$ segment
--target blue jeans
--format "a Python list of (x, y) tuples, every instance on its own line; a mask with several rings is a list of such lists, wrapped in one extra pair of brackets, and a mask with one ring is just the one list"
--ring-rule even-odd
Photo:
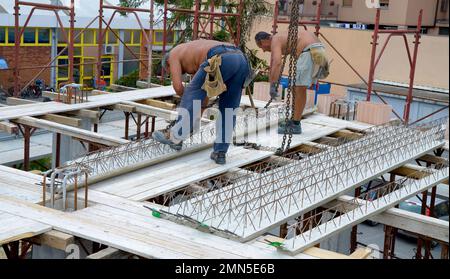
[[(210, 49), (206, 58), (209, 59), (215, 55), (221, 54), (222, 58), (221, 72), (224, 81), (227, 87), (227, 91), (219, 95), (219, 107), (220, 115), (216, 122), (216, 139), (214, 145), (214, 152), (227, 152), (231, 142), (236, 121), (234, 110), (239, 107), (244, 83), (250, 71), (248, 62), (244, 55), (235, 47), (221, 45)], [(171, 131), (176, 139), (183, 140), (189, 137), (192, 132), (197, 131), (200, 123), (201, 115), (201, 105), (208, 94), (201, 88), (204, 83), (206, 75), (204, 68), (209, 65), (207, 60), (200, 67), (193, 79), (186, 88), (182, 97), (180, 107), (178, 110), (179, 114), (176, 124)]]

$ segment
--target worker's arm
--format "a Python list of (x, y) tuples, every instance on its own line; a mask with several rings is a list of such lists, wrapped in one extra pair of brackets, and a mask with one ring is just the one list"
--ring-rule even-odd
[(280, 77), (282, 64), (282, 42), (279, 40), (274, 38), (272, 41), (271, 52), (271, 65), (269, 81), (273, 84), (273, 83), (277, 83)]
[(184, 92), (184, 88), (182, 80), (182, 68), (179, 59), (178, 60), (176, 56), (174, 57), (170, 57), (170, 67), (171, 77), (173, 85), (173, 87), (175, 91), (178, 96), (182, 96)]

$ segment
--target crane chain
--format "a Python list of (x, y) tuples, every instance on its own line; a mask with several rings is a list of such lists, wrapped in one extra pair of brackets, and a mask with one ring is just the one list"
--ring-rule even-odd
[[(292, 92), (294, 89), (296, 83), (297, 61), (298, 30), (300, 15), (300, 0), (293, 0), (291, 8), (291, 14), (288, 32), (288, 38), (287, 49), (289, 52), (290, 57), (289, 62), (289, 81), (287, 90), (286, 103), (285, 119), (286, 123), (286, 128), (284, 132), (282, 144), (280, 148), (277, 153), (283, 154), (289, 149), (292, 142), (292, 129), (287, 126), (288, 118), (292, 122), (294, 118), (294, 112), (295, 96)], [(283, 66), (282, 72), (284, 68)]]

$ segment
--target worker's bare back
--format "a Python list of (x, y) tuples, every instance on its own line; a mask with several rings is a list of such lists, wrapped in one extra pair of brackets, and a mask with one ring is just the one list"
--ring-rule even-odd
[(197, 72), (201, 65), (207, 58), (207, 54), (210, 49), (216, 46), (221, 45), (228, 45), (232, 46), (232, 44), (211, 40), (197, 40), (190, 42), (179, 45), (170, 51), (170, 60), (179, 61), (183, 73), (194, 74)]
[[(312, 32), (301, 29), (300, 28), (299, 32), (297, 44), (297, 49), (296, 53), (298, 57), (304, 49), (309, 45), (320, 42), (316, 35)], [(290, 54), (290, 50), (289, 52), (287, 48), (288, 42), (288, 35), (286, 34), (278, 34), (273, 36), (272, 43), (272, 49), (277, 48), (281, 48), (282, 50), (283, 55), (285, 55)]]

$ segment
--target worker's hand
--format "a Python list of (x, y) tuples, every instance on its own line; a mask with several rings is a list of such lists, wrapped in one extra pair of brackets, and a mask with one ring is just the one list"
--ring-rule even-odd
[(275, 99), (279, 97), (278, 88), (277, 84), (273, 83), (271, 83), (270, 90), (270, 95), (271, 99)]

